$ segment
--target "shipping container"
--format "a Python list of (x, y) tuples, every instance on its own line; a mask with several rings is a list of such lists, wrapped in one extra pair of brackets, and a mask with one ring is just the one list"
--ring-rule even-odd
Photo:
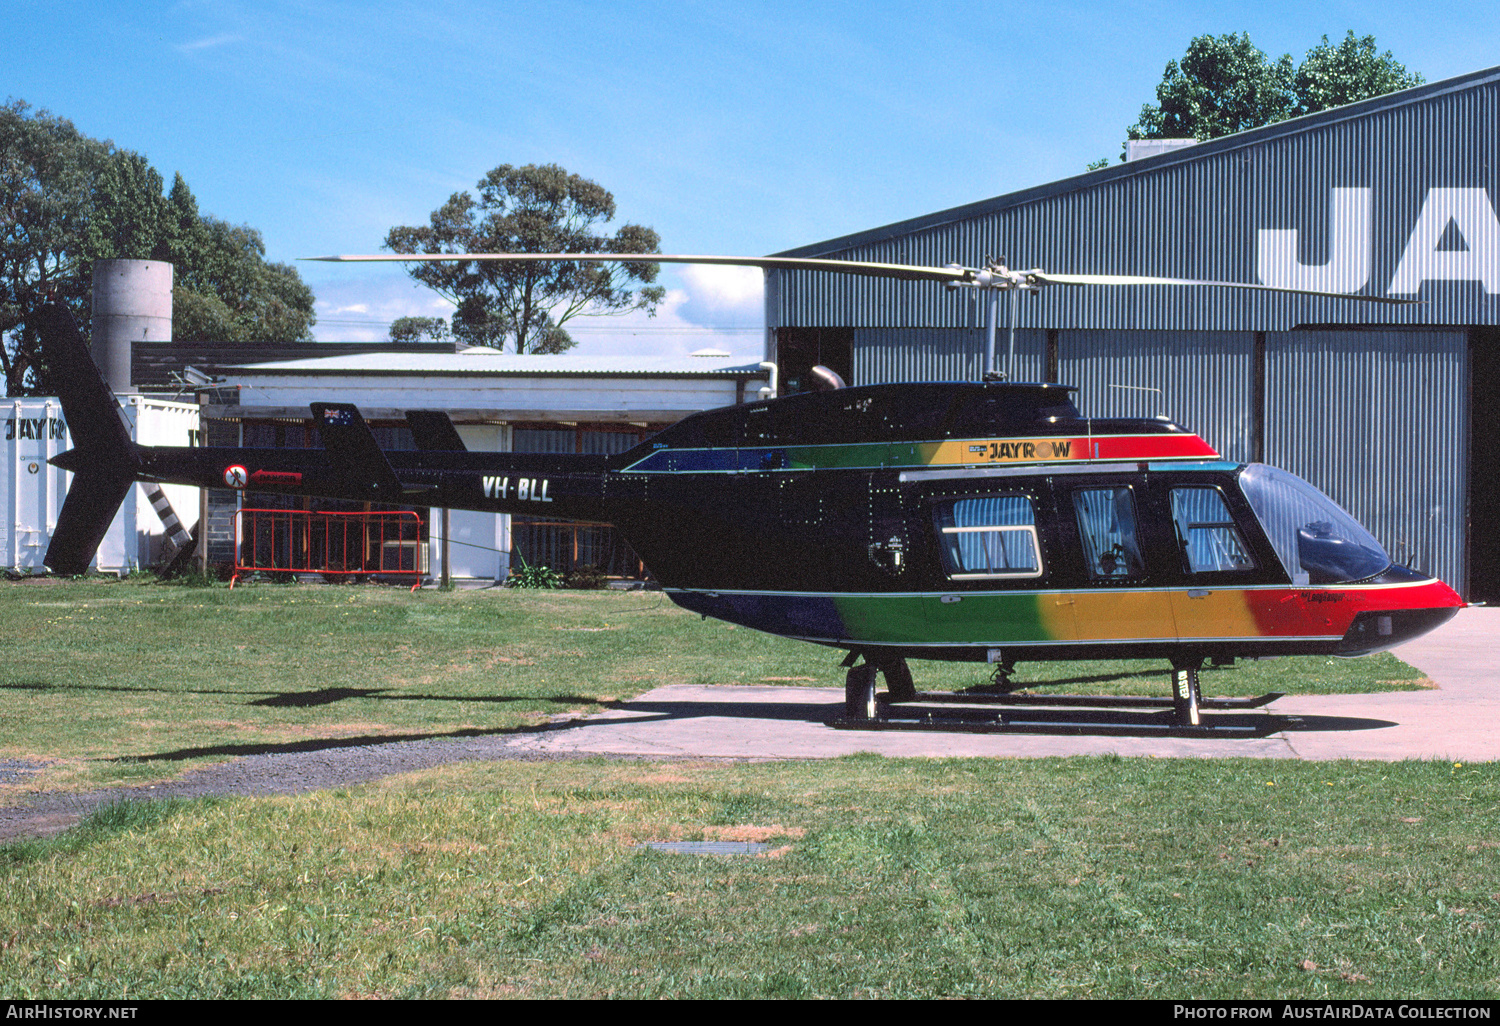
[[(3, 404), (5, 457), (0, 463), (0, 495), (4, 498), (5, 514), (0, 526), (0, 565), (22, 572), (42, 569), (46, 552), (73, 475), (49, 465), (48, 460), (72, 447), (60, 401), (56, 398), (32, 397), (0, 400)], [(123, 573), (153, 565), (160, 557), (164, 528), (146, 495), (150, 486), (137, 484), (127, 495), (100, 546), (95, 568), (101, 571)], [(132, 439), (145, 445), (195, 445), (199, 414), (198, 406), (132, 394), (119, 399)], [(199, 512), (199, 489), (168, 485), (164, 489), (175, 513), (189, 531), (196, 524)]]

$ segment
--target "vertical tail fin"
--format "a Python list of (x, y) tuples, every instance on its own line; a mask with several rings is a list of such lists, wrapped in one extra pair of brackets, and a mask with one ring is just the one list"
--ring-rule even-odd
[(357, 407), (352, 404), (318, 402), (310, 404), (324, 447), (334, 465), (343, 475), (349, 486), (375, 500), (399, 502), (403, 494), (400, 482)]
[(51, 303), (40, 312), (43, 351), (56, 382), (74, 449), (50, 461), (75, 473), (48, 548), (44, 563), (56, 573), (74, 575), (86, 572), (118, 508), (132, 486), (141, 461), (112, 393), (104, 382), (68, 309)]
[(466, 447), (447, 413), (439, 410), (407, 410), (404, 415), (412, 431), (416, 446), (421, 450), (466, 452)]
[(42, 346), (54, 380), (59, 383), (59, 394), (72, 441), (76, 449), (100, 456), (127, 459), (133, 468), (137, 462), (134, 447), (114, 397), (100, 375), (87, 346), (70, 312), (61, 304), (49, 304), (40, 311)]

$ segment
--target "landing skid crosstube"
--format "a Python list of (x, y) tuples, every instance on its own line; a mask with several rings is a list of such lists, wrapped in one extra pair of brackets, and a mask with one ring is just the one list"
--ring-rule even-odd
[[(1174, 666), (1171, 696), (1135, 696), (1037, 695), (983, 690), (958, 693), (916, 691), (904, 659), (896, 659), (880, 663), (863, 662), (848, 669), (844, 713), (830, 724), (841, 729), (1092, 734), (1258, 737), (1280, 729), (1271, 717), (1253, 712), (1283, 696), (1275, 692), (1252, 698), (1202, 698), (1197, 665)], [(877, 677), (885, 677), (887, 691), (877, 692)]]

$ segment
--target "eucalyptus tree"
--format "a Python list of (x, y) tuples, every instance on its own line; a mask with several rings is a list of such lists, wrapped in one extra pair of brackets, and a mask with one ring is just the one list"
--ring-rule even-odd
[[(611, 235), (602, 230), (617, 214), (613, 196), (601, 185), (553, 165), (497, 166), (478, 182), (475, 193), (457, 192), (430, 216), (428, 225), (393, 227), (386, 237), (385, 247), (397, 253), (490, 253), (494, 252), (577, 253), (658, 253), (660, 236), (648, 227), (627, 223)], [(409, 264), (408, 274), (456, 303), (452, 335), (465, 342), (527, 353), (562, 352), (575, 344), (562, 325), (578, 314), (622, 313), (640, 309), (653, 314), (666, 291), (655, 283), (660, 267), (652, 263), (596, 264), (557, 262), (506, 264), (495, 261)]]

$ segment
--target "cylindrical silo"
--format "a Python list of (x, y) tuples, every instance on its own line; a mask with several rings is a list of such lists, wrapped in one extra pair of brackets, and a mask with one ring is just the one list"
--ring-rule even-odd
[(170, 341), (172, 337), (172, 300), (173, 266), (168, 262), (118, 259), (98, 261), (94, 266), (91, 344), (94, 359), (113, 392), (131, 392), (131, 349), (135, 341)]

